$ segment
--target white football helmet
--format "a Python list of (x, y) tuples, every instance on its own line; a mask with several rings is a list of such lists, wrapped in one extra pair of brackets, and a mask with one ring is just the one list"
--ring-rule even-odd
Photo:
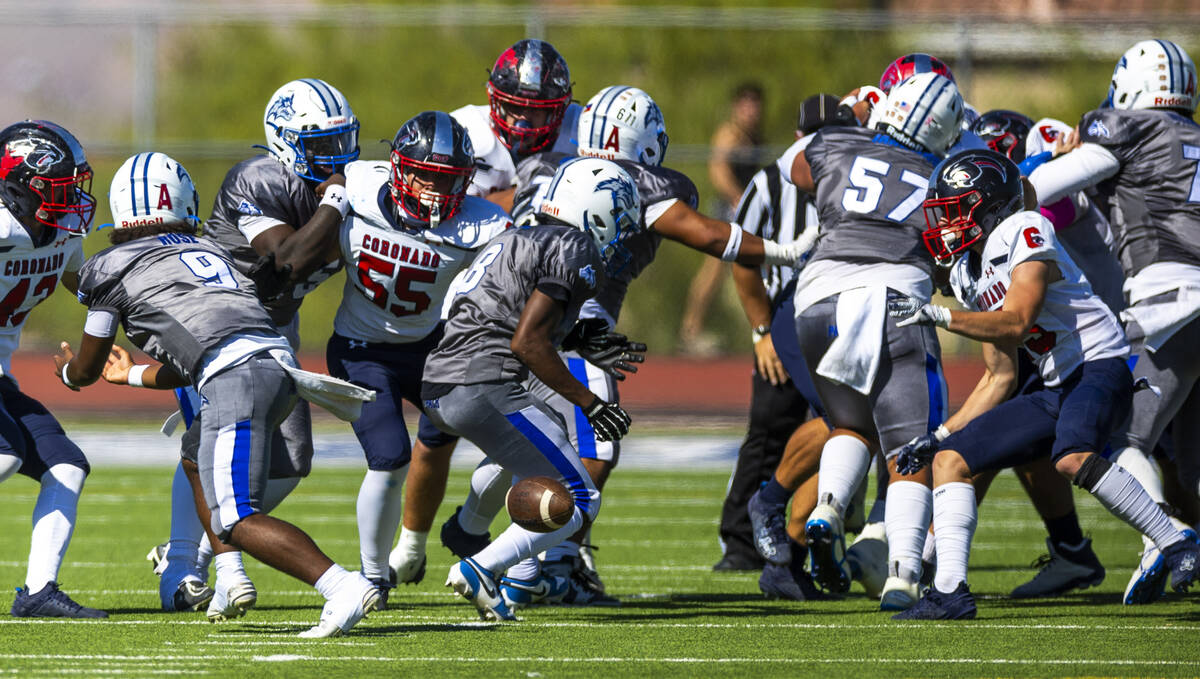
[(579, 117), (577, 136), (579, 155), (613, 160), (623, 159), (653, 166), (661, 166), (668, 144), (668, 138), (662, 113), (655, 101), (641, 89), (624, 86), (611, 86), (603, 89), (588, 101)]
[(609, 275), (614, 275), (627, 265), (631, 256), (622, 241), (641, 227), (641, 205), (636, 185), (630, 175), (617, 164), (608, 160), (595, 158), (575, 158), (561, 165), (549, 183), (546, 194), (538, 209), (539, 223), (561, 223), (575, 227), (590, 235), (600, 250)]
[(929, 152), (941, 156), (956, 142), (962, 130), (964, 107), (962, 99), (954, 82), (944, 76), (934, 73), (922, 73), (913, 76), (895, 86), (889, 93), (876, 122), (876, 128), (908, 147)]
[(300, 177), (315, 182), (323, 181), (333, 174), (343, 171), (345, 165), (359, 157), (358, 135), (359, 125), (346, 98), (336, 89), (319, 79), (306, 78), (291, 81), (279, 88), (271, 97), (264, 113), (264, 126), (269, 152)]
[(1170, 40), (1143, 40), (1127, 50), (1115, 67), (1109, 91), (1108, 103), (1115, 109), (1174, 108), (1194, 112), (1197, 105), (1197, 72), (1194, 62), (1183, 49)]
[(190, 176), (184, 167), (172, 158), (162, 153), (149, 152), (138, 154), (126, 160), (116, 172), (109, 189), (109, 202), (115, 228), (126, 228), (178, 221), (192, 222), (195, 227), (199, 225), (198, 194)]

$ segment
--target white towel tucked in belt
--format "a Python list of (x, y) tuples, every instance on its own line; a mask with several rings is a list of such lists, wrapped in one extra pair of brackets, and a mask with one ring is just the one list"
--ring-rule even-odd
[(865, 395), (869, 394), (879, 367), (884, 329), (887, 313), (887, 287), (881, 285), (844, 290), (838, 297), (835, 317), (838, 336), (834, 340), (822, 358), (816, 370), (817, 374), (848, 386)]

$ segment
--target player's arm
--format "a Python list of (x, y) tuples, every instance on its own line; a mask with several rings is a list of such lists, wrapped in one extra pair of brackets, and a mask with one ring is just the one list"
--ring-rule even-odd
[[(756, 330), (752, 334), (755, 339), (753, 346), (758, 372), (773, 385), (780, 385), (787, 381), (788, 375), (775, 350), (769, 330), (771, 323), (770, 303), (759, 269), (738, 264), (732, 267), (732, 275), (736, 289), (744, 311), (751, 327)], [(759, 328), (768, 328), (767, 333), (760, 333)]]
[(992, 343), (983, 343), (983, 354), (985, 371), (974, 389), (957, 412), (947, 419), (944, 425), (947, 431), (954, 432), (966, 426), (971, 420), (1007, 400), (1017, 386), (1017, 362), (1015, 345), (1003, 349)]
[(68, 271), (64, 270), (60, 277), (60, 281), (65, 288), (74, 295), (78, 292), (79, 280), (79, 275), (78, 271)]
[(809, 249), (799, 241), (782, 245), (746, 232), (735, 225), (703, 215), (681, 201), (676, 201), (650, 226), (664, 237), (723, 260), (755, 267), (762, 265), (792, 265)]
[[(54, 356), (57, 375), (67, 387), (75, 389), (95, 383), (105, 373), (111, 352), (124, 351), (113, 345), (119, 319), (115, 311), (108, 309), (90, 309), (79, 345), (79, 352), (75, 353), (68, 342), (61, 342), (59, 353)], [(143, 378), (142, 386), (151, 386), (156, 383), (160, 366), (150, 366), (139, 372)], [(189, 384), (169, 369), (163, 377), (173, 376), (178, 382), (156, 388), (172, 388)]]
[(1028, 177), (1035, 189), (1041, 204), (1051, 204), (1066, 196), (1094, 185), (1116, 174), (1120, 167), (1120, 162), (1114, 154), (1100, 144), (1084, 142), (1072, 151), (1047, 162), (1033, 170)]
[(1014, 346), (1020, 343), (1033, 325), (1042, 308), (1048, 285), (1063, 278), (1055, 262), (1037, 260), (1024, 262), (1016, 266), (1011, 273), (1011, 285), (1007, 292), (1004, 305), (1000, 310), (984, 312), (950, 311), (947, 330), (983, 342), (991, 342)]
[(804, 151), (801, 151), (794, 156), (789, 175), (792, 182), (799, 190), (809, 194), (815, 193), (815, 184), (812, 175), (812, 169)]
[(113, 345), (109, 354), (101, 376), (107, 382), (118, 385), (128, 384), (153, 389), (172, 389), (184, 386), (188, 386), (192, 383), (181, 376), (168, 366), (162, 365), (135, 364), (129, 352), (117, 345)]
[(289, 283), (294, 284), (304, 281), (317, 269), (329, 261), (330, 243), (337, 244), (338, 228), (349, 209), (349, 203), (344, 190), (345, 178), (337, 173), (315, 189), (322, 200), (312, 218), (298, 229), (283, 223), (279, 223), (266, 229), (252, 238), (250, 244), (259, 256), (273, 257), (277, 273), (287, 275)]
[(516, 191), (516, 186), (505, 189), (500, 189), (493, 191), (486, 196), (486, 199), (501, 207), (505, 212), (511, 214), (513, 206), (514, 198)]
[(552, 337), (555, 330), (562, 321), (566, 306), (565, 302), (558, 300), (539, 289), (535, 289), (525, 306), (510, 344), (515, 356), (542, 382), (572, 403), (582, 408), (586, 408), (599, 398), (572, 375), (560, 358)]

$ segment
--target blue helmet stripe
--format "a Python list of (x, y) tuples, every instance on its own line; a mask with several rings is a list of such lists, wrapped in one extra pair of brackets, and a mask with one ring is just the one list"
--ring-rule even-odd
[[(596, 105), (596, 110), (593, 114), (593, 135), (591, 138), (597, 148), (603, 148), (605, 141), (608, 116), (612, 106), (619, 95), (628, 89), (627, 87), (612, 87)], [(594, 133), (594, 129), (597, 119), (600, 123), (600, 129), (598, 137)], [(603, 112), (599, 111), (603, 105)]]
[(146, 215), (150, 215), (149, 198), (149, 183), (148, 172), (150, 161), (154, 153), (152, 152), (147, 154), (143, 168), (143, 176), (142, 180), (143, 184), (143, 192), (144, 204)]
[(932, 72), (932, 62), (928, 54), (916, 54), (914, 60), (914, 74)]
[[(922, 93), (913, 104), (913, 108), (902, 129), (912, 142), (916, 142), (916, 134), (919, 130), (921, 122), (928, 113), (936, 99), (949, 81), (943, 77), (936, 75), (930, 82)], [(934, 87), (939, 85), (939, 80), (941, 81), (938, 91), (931, 97), (930, 92)]]
[(556, 172), (548, 188), (542, 203), (553, 200), (559, 183), (566, 167), (567, 167), (572, 163), (581, 159), (577, 157), (569, 160), (561, 165)]
[(453, 127), (450, 117), (447, 113), (440, 111), (435, 111), (435, 130), (432, 142), (432, 153), (448, 156), (453, 156), (454, 152)]
[(343, 113), (338, 97), (335, 94), (331, 86), (328, 85), (325, 81), (318, 79), (312, 79), (316, 84), (325, 90), (328, 95), (328, 100), (332, 102), (337, 111), (338, 115)]
[(332, 111), (329, 102), (326, 98), (326, 96), (322, 89), (315, 84), (313, 80), (305, 78), (300, 80), (312, 88), (318, 95), (321, 100), (323, 106), (324, 106), (326, 115), (332, 115)]
[(138, 207), (136, 201), (135, 178), (136, 169), (138, 162), (141, 158), (143, 154), (136, 154), (131, 165), (130, 174), (130, 187), (131, 207), (133, 211), (133, 216), (138, 216)]

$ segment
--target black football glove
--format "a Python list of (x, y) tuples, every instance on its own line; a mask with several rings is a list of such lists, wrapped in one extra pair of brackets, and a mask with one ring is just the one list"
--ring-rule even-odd
[(247, 273), (248, 277), (255, 283), (258, 299), (264, 303), (274, 301), (291, 289), (291, 280), (292, 268), (290, 264), (285, 266), (281, 269), (277, 269), (273, 252), (258, 258), (255, 263)]
[(609, 325), (604, 319), (596, 318), (579, 319), (561, 342), (561, 349), (568, 351), (577, 351), (583, 348), (591, 348), (596, 349), (605, 348), (602, 344), (602, 338), (608, 334)]
[(618, 381), (623, 381), (626, 373), (635, 373), (639, 370), (635, 364), (644, 362), (645, 344), (630, 341), (622, 335), (612, 333), (606, 336), (614, 339), (615, 343), (607, 348), (596, 351), (578, 349), (577, 352), (590, 363), (598, 367)]
[(616, 403), (608, 403), (597, 397), (590, 406), (584, 409), (584, 413), (593, 429), (598, 441), (604, 442), (620, 440), (628, 431), (631, 421), (630, 416)]

